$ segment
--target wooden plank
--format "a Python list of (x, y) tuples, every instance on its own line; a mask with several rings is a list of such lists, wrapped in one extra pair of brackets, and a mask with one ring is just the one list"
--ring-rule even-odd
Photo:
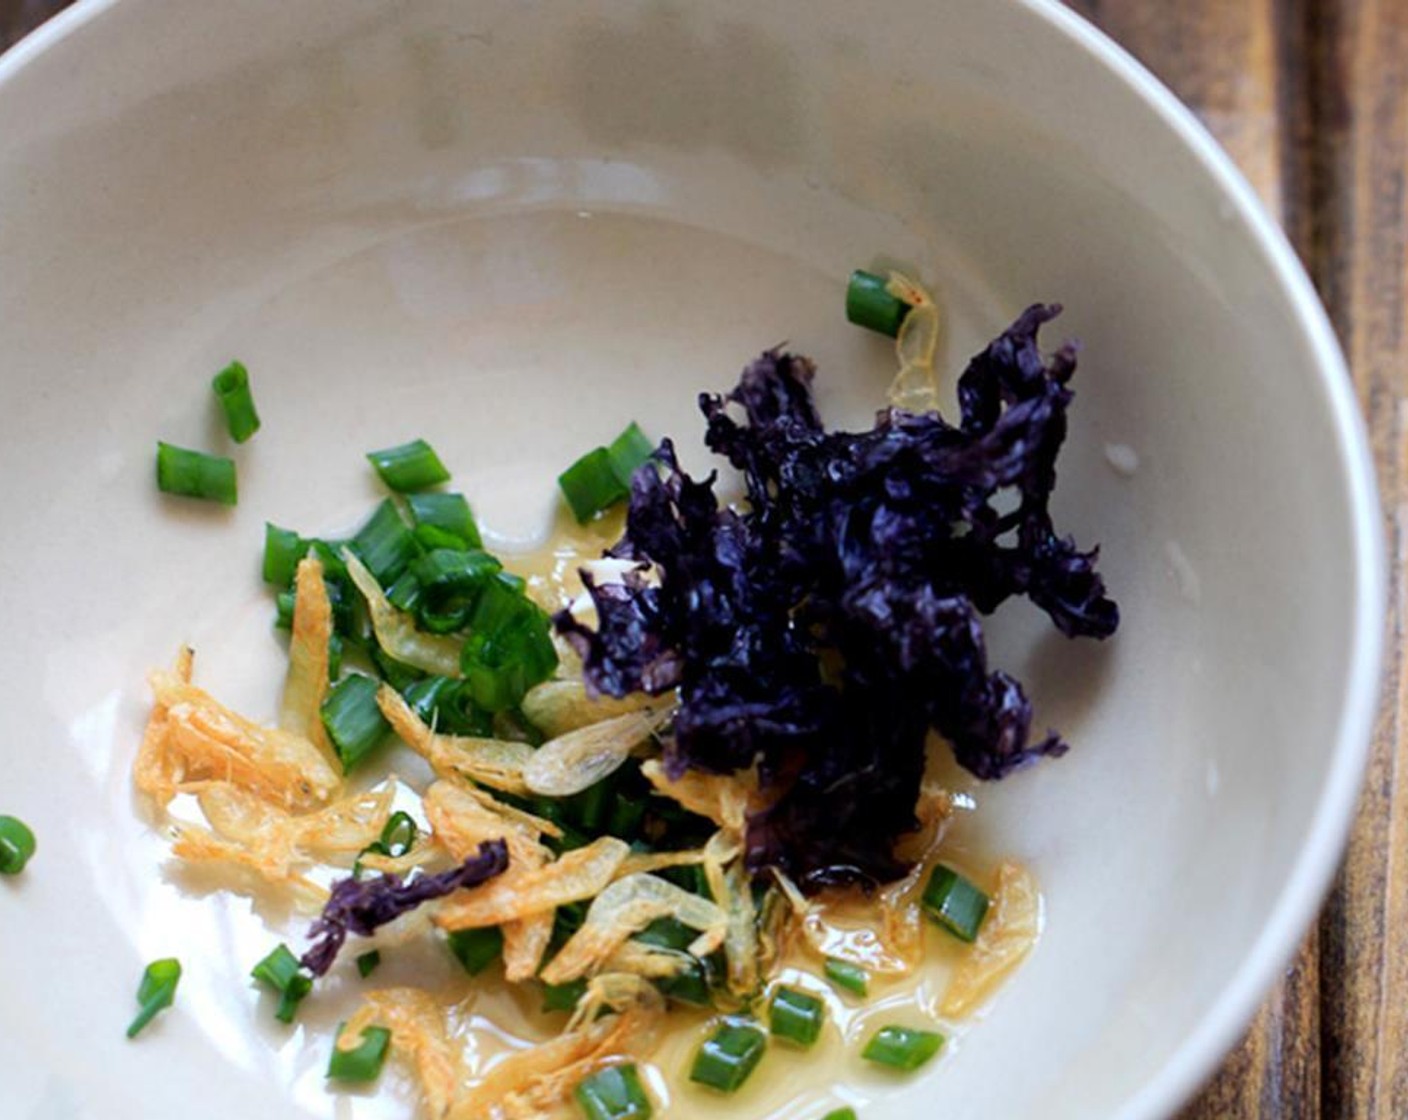
[(71, 0), (0, 0), (0, 50), (4, 50), (52, 15), (68, 5)]
[(1275, 0), (1179, 0), (1173, 3), (1156, 0), (1067, 0), (1068, 6), (1087, 17), (1140, 60), (1191, 107), (1232, 156), (1274, 215), (1282, 211), (1282, 131), (1279, 126), (1278, 61), (1281, 53)]

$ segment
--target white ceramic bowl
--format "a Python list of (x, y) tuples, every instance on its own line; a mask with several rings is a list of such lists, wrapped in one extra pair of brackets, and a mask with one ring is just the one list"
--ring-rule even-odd
[[(143, 673), (188, 639), (201, 651), (201, 678), (250, 710), (271, 715), (280, 657), (256, 571), (264, 519), (313, 530), (355, 522), (375, 493), (359, 453), (420, 434), (432, 440), (501, 535), (538, 532), (561, 464), (632, 417), (695, 442), (694, 391), (728, 386), (746, 358), (784, 337), (820, 360), (822, 408), (836, 421), (865, 418), (887, 378), (884, 345), (842, 322), (843, 277), (878, 256), (908, 262), (941, 287), (952, 367), (1030, 301), (1063, 300), (1069, 309), (1048, 337), (1078, 335), (1085, 348), (1056, 507), (1063, 526), (1103, 545), (1103, 567), (1126, 621), (1108, 646), (1064, 643), (1015, 608), (993, 623), (994, 660), (1022, 676), (1073, 752), (984, 792), (984, 840), (1031, 863), (1048, 893), (1048, 931), (1038, 951), (955, 1055), (866, 1111), (880, 1118), (1156, 1118), (1174, 1109), (1231, 1043), (1311, 919), (1337, 858), (1358, 786), (1375, 692), (1385, 585), (1372, 474), (1348, 379), (1326, 320), (1287, 245), (1209, 137), (1142, 69), (1057, 5), (1034, 0), (708, 5), (235, 0), (83, 2), (0, 61), (0, 481), (5, 497), (2, 805), (34, 823), (42, 850), (22, 880), (0, 882), (0, 1112), (29, 1120), (404, 1114), (404, 1090), (367, 1098), (324, 1095), (318, 1046), (270, 1028), (243, 978), (267, 931), (244, 903), (185, 894), (160, 871), (163, 845), (134, 818), (127, 775), (145, 705)], [(242, 501), (232, 514), (161, 500), (151, 483), (154, 440), (219, 447), (205, 381), (231, 355), (251, 367), (266, 428), (239, 453)], [(188, 961), (178, 1009), (138, 1045), (121, 1038), (143, 961), (174, 951)]]

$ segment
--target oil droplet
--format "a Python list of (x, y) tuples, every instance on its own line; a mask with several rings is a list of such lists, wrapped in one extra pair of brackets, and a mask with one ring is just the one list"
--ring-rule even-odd
[(1169, 540), (1165, 546), (1165, 553), (1168, 569), (1179, 595), (1187, 602), (1197, 605), (1201, 600), (1201, 583), (1196, 571), (1185, 553), (1177, 542)]
[(1132, 477), (1140, 467), (1140, 458), (1137, 452), (1127, 444), (1119, 443), (1106, 443), (1104, 449), (1105, 458), (1110, 467), (1118, 474), (1124, 477)]

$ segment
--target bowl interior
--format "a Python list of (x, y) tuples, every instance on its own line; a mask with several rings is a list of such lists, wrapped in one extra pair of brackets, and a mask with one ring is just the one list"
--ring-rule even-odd
[[(342, 1113), (321, 1086), (320, 1052), (254, 1014), (243, 977), (270, 935), (244, 902), (202, 898), (159, 872), (164, 846), (134, 817), (127, 776), (147, 703), (142, 674), (187, 640), (199, 650), (200, 679), (237, 706), (272, 717), (280, 662), (256, 568), (264, 521), (329, 532), (356, 522), (376, 496), (360, 452), (422, 435), (439, 448), (486, 523), (509, 544), (542, 534), (561, 466), (635, 417), (652, 433), (673, 433), (701, 467), (695, 393), (728, 387), (749, 357), (783, 339), (817, 359), (822, 414), (838, 425), (866, 422), (893, 368), (886, 345), (843, 322), (843, 280), (855, 265), (899, 262), (936, 283), (948, 320), (944, 350), (952, 370), (1031, 301), (1067, 305), (1046, 338), (1078, 337), (1084, 351), (1055, 506), (1059, 526), (1102, 549), (1102, 566), (1125, 620), (1111, 643), (1067, 643), (1022, 605), (1002, 610), (989, 626), (992, 661), (1027, 682), (1042, 721), (1069, 737), (1070, 756), (981, 790), (974, 842), (1026, 860), (1047, 892), (1047, 932), (1037, 952), (952, 1056), (917, 1081), (877, 1087), (871, 1117), (981, 1117), (1157, 1115), (1186, 1084), (1168, 1074), (1223, 995), (1287, 946), (1287, 881), (1314, 895), (1334, 854), (1358, 749), (1345, 731), (1347, 691), (1365, 672), (1362, 604), (1376, 595), (1357, 448), (1325, 376), (1325, 355), (1243, 206), (1156, 112), (1049, 14), (1020, 3), (887, 3), (858, 22), (852, 4), (740, 5), (573, 4), (245, 0), (195, 11), (175, 0), (128, 0), (81, 9), (47, 52), (25, 47), (0, 70), (0, 468), (10, 545), (2, 554), (11, 638), (0, 646), (0, 704), (10, 715), (5, 805), (34, 823), (43, 852), (22, 882), (0, 884), (0, 924), (30, 930), (0, 957), (2, 1076), (23, 1117), (168, 1115), (218, 1085), (217, 1118), (280, 1108), (291, 1084), (300, 1115), (399, 1115), (397, 1092)], [(252, 369), (265, 429), (239, 452), (241, 503), (228, 514), (161, 500), (151, 483), (153, 441), (219, 447), (204, 381), (233, 356)], [(142, 961), (170, 953), (211, 962), (183, 982), (184, 1025), (128, 1047), (120, 1036)]]

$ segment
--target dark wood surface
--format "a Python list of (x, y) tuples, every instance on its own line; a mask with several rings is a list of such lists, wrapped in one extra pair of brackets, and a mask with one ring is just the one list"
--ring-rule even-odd
[[(1408, 497), (1408, 443), (1403, 396), (1408, 384), (1405, 236), (1408, 228), (1408, 0), (1070, 0), (1071, 5), (1122, 43), (1191, 106), (1225, 146), (1288, 231), (1324, 298), (1349, 356), (1359, 397), (1367, 413), (1384, 500), (1391, 569), (1389, 660), (1371, 765), (1351, 845), (1321, 919), (1240, 1045), (1180, 1120), (1405, 1120), (1408, 1116), (1408, 793), (1407, 754), (1399, 729), (1404, 711), (1402, 555)], [(0, 49), (65, 5), (62, 0), (0, 0)]]

